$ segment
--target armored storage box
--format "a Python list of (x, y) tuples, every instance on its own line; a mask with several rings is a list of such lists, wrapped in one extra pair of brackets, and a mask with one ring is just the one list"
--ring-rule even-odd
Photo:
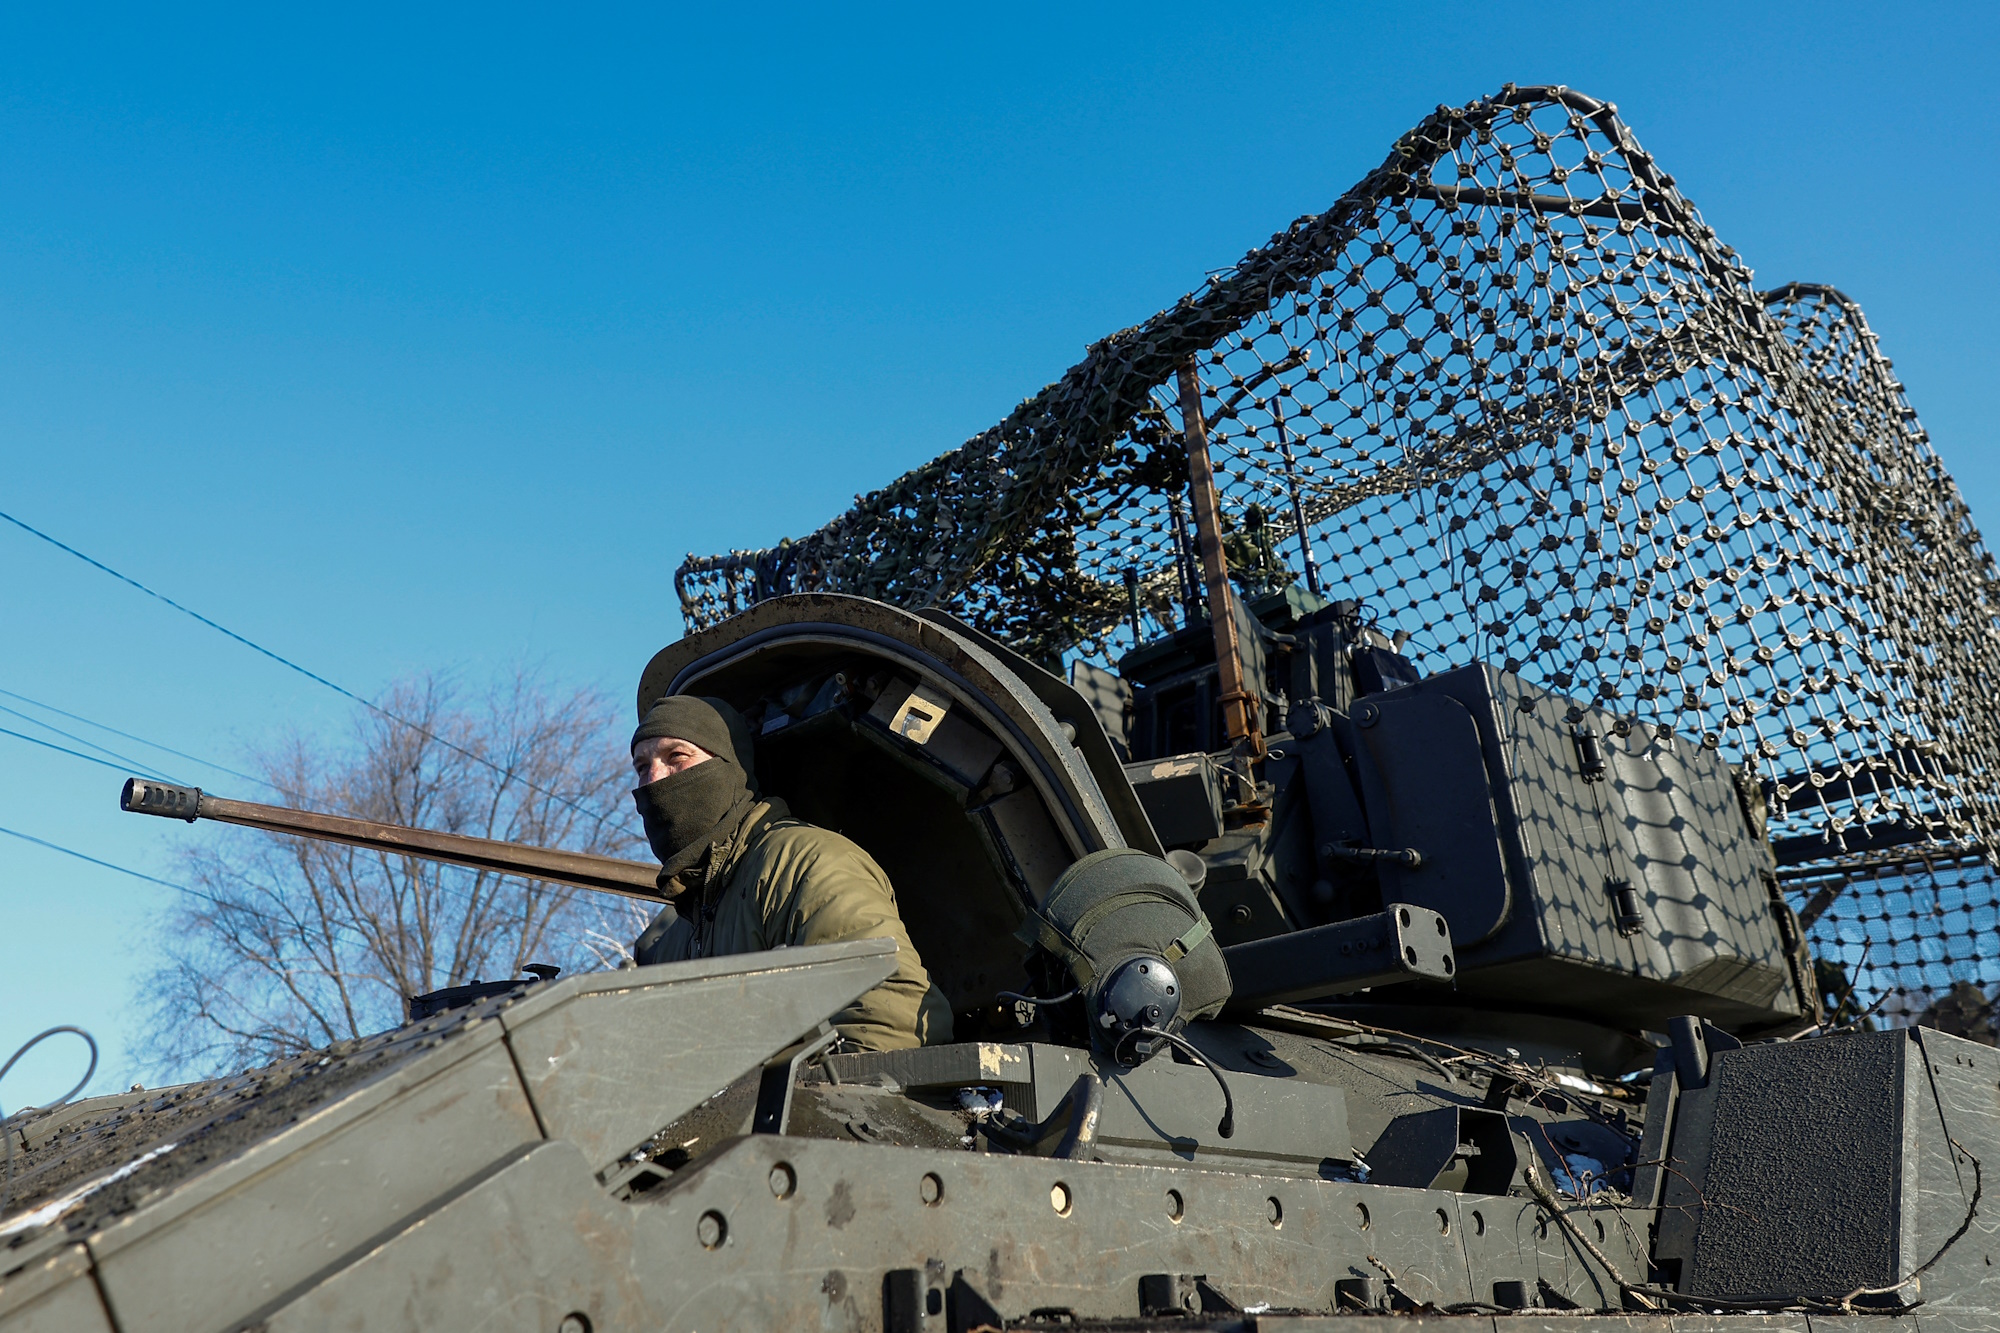
[(1733, 1027), (1779, 1027), (1810, 1008), (1809, 973), (1801, 976), (1794, 925), (1777, 891), (1763, 830), (1753, 825), (1729, 766), (1716, 754), (1665, 729), (1588, 708), (1481, 664), (1357, 701), (1351, 714), (1354, 768), (1374, 847), (1415, 849), (1422, 860), (1415, 868), (1388, 858), (1378, 865), (1384, 899), (1430, 907), (1451, 922), (1461, 993), (1541, 1007), (1587, 1010), (1616, 1025), (1656, 1026), (1675, 1014), (1697, 1014)]

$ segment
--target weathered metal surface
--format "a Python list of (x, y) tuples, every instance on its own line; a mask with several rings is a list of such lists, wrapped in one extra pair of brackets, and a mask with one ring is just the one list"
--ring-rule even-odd
[(89, 1252), (83, 1245), (69, 1242), (6, 1273), (0, 1284), (0, 1328), (7, 1333), (115, 1333), (90, 1272)]
[(1917, 1164), (1913, 1219), (1918, 1263), (1930, 1263), (1909, 1299), (1922, 1299), (1921, 1319), (1927, 1323), (1957, 1320), (1973, 1327), (2000, 1325), (2000, 1209), (2000, 1051), (1930, 1030), (1914, 1029), (1914, 1059), (1924, 1065), (1928, 1087), (1919, 1099), (1921, 1119), (1916, 1131), (1923, 1147)]
[[(1495, 1112), (1494, 1091), (1416, 1059), (1299, 1034), (1210, 1025), (1200, 1039), (1239, 1085), (1239, 1141), (1209, 1137), (1220, 1102), (1205, 1072), (1159, 1059), (1110, 1079), (1100, 1161), (1060, 1161), (988, 1151), (952, 1117), (916, 1099), (962, 1086), (993, 1086), (1045, 1114), (1090, 1054), (1061, 1046), (981, 1044), (835, 1059), (801, 1094), (790, 1133), (742, 1135), (763, 1061), (887, 970), (889, 955), (875, 942), (572, 979), (444, 1025), (419, 1025), (403, 1053), (302, 1119), (192, 1173), (127, 1195), (120, 1213), (61, 1232), (0, 1281), (0, 1329), (515, 1329), (590, 1328), (893, 1327), (891, 1292), (906, 1293), (919, 1329), (966, 1329), (966, 1310), (1007, 1320), (1139, 1321), (1142, 1281), (1190, 1282), (1246, 1312), (1152, 1326), (1313, 1328), (1300, 1312), (1334, 1312), (1346, 1291), (1403, 1311), (1454, 1312), (1447, 1327), (1575, 1328), (1574, 1317), (1494, 1314), (1509, 1304), (1605, 1310), (1591, 1322), (1671, 1331), (1806, 1329), (1807, 1315), (1634, 1318), (1593, 1247), (1631, 1283), (1648, 1277), (1654, 1213), (1609, 1194), (1550, 1202), (1489, 1178), (1478, 1195), (1340, 1179), (1364, 1142), (1389, 1166), (1385, 1119), (1447, 1105), (1515, 1145), (1523, 1170), (1551, 1170), (1542, 1144), (1568, 1141), (1545, 1093)], [(1890, 1207), (1911, 1216), (1901, 1266), (1932, 1251), (1917, 1328), (1988, 1328), (2000, 1314), (1990, 1220), (1964, 1229), (1986, 1160), (2000, 1160), (2000, 1053), (1941, 1035), (1891, 1033), (1711, 1052), (1708, 1089), (1758, 1092), (1759, 1080), (1732, 1082), (1731, 1062), (1759, 1056), (1806, 1064), (1841, 1046), (1899, 1052), (1897, 1145), (1835, 1147), (1888, 1163)], [(1717, 1179), (1719, 1157), (1674, 1164), (1706, 1192), (1706, 1215), (1754, 1229), (1772, 1222), (1771, 1202), (1809, 1214), (1797, 1185), (1822, 1163), (1825, 1138), (1799, 1129), (1833, 1104), (1816, 1092), (1759, 1110), (1736, 1094), (1734, 1139), (1773, 1160), (1737, 1162), (1738, 1181)], [(620, 1146), (690, 1110), (734, 1078), (749, 1094), (686, 1163), (618, 1173)], [(1744, 1240), (1737, 1257), (1782, 1268), (1810, 1235)], [(1397, 1089), (1349, 1130), (1346, 1097), (1373, 1084)], [(1881, 1096), (1880, 1080), (1859, 1079), (1854, 1096)]]
[(583, 977), (538, 992), (499, 1015), (523, 1084), (545, 1133), (578, 1145), (599, 1171), (664, 1124), (817, 1025), (893, 972), (894, 941), (864, 940)]
[[(361, 1088), (338, 1103), (181, 1182), (163, 1196), (85, 1234), (105, 1300), (119, 1328), (220, 1328), (248, 1315), (467, 1179), (491, 1168), (507, 1151), (540, 1137), (531, 1107), (497, 1029), (453, 1042)], [(225, 1280), (200, 1279), (219, 1254), (241, 1255)]]
[(823, 1065), (829, 1077), (838, 1082), (865, 1082), (902, 1089), (922, 1089), (935, 1087), (1031, 1085), (1034, 1081), (1032, 1070), (1033, 1047), (1027, 1045), (984, 1042), (925, 1047), (901, 1051), (836, 1054), (826, 1058)]
[[(566, 979), (522, 1001), (500, 1001), (419, 1024), (320, 1061), (326, 1068), (222, 1102), (215, 1114), (171, 1130), (144, 1119), (127, 1135), (117, 1118), (79, 1134), (70, 1154), (138, 1163), (39, 1224), (85, 1242), (105, 1304), (119, 1329), (211, 1329), (236, 1324), (482, 1177), (548, 1135), (559, 1135), (587, 1163), (586, 1178), (881, 980), (893, 969), (893, 944), (865, 941)], [(56, 1187), (44, 1184), (21, 1201), (37, 1204)], [(215, 1269), (218, 1255), (233, 1256), (225, 1272)]]
[[(568, 1311), (586, 1313), (593, 1327), (881, 1327), (883, 1279), (890, 1270), (916, 1268), (941, 1298), (957, 1279), (1008, 1318), (1062, 1308), (1081, 1320), (1137, 1317), (1139, 1278), (1149, 1273), (1198, 1273), (1240, 1305), (1331, 1310), (1335, 1276), (1397, 1274), (1413, 1300), (1453, 1305), (1520, 1274), (1570, 1298), (1602, 1299), (1604, 1279), (1559, 1229), (1541, 1236), (1532, 1202), (1163, 1168), (1062, 1162), (757, 1136), (740, 1141), (690, 1175), (633, 1203), (616, 1203), (592, 1187), (582, 1160), (559, 1144), (540, 1147), (268, 1317), (269, 1329), (470, 1327), (552, 1329)], [(494, 1262), (465, 1263), (466, 1245), (489, 1246)], [(1608, 1243), (1629, 1262), (1638, 1262), (1611, 1226)]]

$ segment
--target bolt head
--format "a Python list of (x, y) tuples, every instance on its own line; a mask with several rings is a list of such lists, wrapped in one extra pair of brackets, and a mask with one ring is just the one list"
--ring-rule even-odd
[(703, 1248), (711, 1250), (719, 1248), (726, 1240), (727, 1232), (727, 1224), (722, 1214), (713, 1209), (702, 1214), (697, 1223), (697, 1238)]

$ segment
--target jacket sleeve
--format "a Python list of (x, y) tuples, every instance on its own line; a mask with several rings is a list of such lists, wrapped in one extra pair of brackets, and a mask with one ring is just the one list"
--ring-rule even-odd
[(931, 981), (907, 933), (886, 875), (861, 848), (826, 830), (801, 829), (785, 841), (764, 905), (767, 940), (797, 946), (867, 938), (890, 938), (897, 946), (897, 971), (833, 1018), (842, 1035), (867, 1050), (891, 1050), (950, 1041), (951, 1015), (948, 1002)]

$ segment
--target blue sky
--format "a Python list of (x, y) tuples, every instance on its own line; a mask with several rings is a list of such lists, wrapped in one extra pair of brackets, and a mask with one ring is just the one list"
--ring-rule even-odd
[[(46, 5), (0, 11), (0, 507), (364, 694), (416, 669), (449, 668), (475, 680), (523, 661), (625, 700), (646, 657), (680, 631), (670, 574), (684, 553), (762, 544), (815, 527), (850, 499), (991, 423), (1078, 358), (1086, 342), (1152, 314), (1301, 214), (1325, 208), (1426, 111), (1516, 82), (1560, 82), (1609, 99), (1765, 284), (1825, 280), (1860, 299), (1979, 518), (2000, 525), (2000, 474), (1988, 394), (1997, 350), (1996, 141), (1983, 106), (1995, 81), (2000, 12), (1989, 6), (1733, 5), (1136, 6), (993, 10), (710, 7), (686, 12), (250, 8), (190, 15)], [(231, 765), (284, 728), (341, 729), (346, 703), (15, 530), (0, 528), (0, 686)], [(147, 967), (163, 889), (0, 836), (0, 1056), (49, 1023), (82, 1022), (106, 1041), (100, 1089), (131, 1081), (131, 984)], [(0, 824), (165, 877), (194, 829), (116, 813), (117, 774), (0, 736)], [(0, 1086), (8, 1108), (60, 1092), (72, 1057), (49, 1052)], [(236, 780), (181, 764), (210, 789), (252, 795)]]

